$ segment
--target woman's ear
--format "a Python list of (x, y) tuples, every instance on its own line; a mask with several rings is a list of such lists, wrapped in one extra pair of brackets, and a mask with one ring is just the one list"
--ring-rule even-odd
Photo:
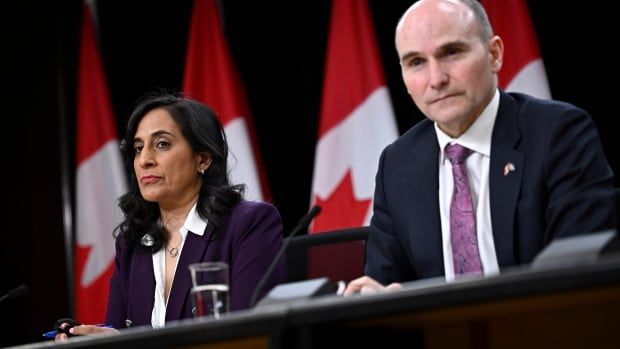
[(198, 170), (202, 175), (209, 168), (212, 162), (212, 157), (207, 153), (199, 153), (198, 156)]

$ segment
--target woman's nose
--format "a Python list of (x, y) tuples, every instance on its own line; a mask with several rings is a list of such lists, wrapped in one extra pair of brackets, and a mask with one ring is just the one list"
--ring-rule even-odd
[(141, 152), (137, 154), (137, 161), (140, 166), (145, 168), (151, 166), (155, 163), (154, 158), (152, 152), (145, 147), (146, 148), (143, 148)]

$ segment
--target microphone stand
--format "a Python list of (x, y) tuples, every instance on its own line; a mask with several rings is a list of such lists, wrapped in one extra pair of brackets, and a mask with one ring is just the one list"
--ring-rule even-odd
[(0, 304), (5, 301), (8, 300), (15, 299), (22, 296), (24, 294), (28, 291), (28, 287), (23, 284), (11, 290), (1, 297), (0, 298)]
[(263, 288), (265, 283), (286, 250), (292, 239), (297, 234), (304, 229), (306, 229), (314, 218), (320, 213), (322, 207), (316, 205), (311, 208), (309, 212), (300, 219), (297, 225), (291, 232), (286, 240), (272, 261), (267, 270), (257, 285), (252, 295), (250, 302), (250, 308), (254, 306), (257, 300), (258, 295)]

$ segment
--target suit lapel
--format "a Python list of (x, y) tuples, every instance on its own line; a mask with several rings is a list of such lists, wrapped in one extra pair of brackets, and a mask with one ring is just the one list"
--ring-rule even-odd
[(514, 149), (521, 136), (517, 128), (518, 107), (515, 101), (502, 91), (500, 99), (500, 104), (493, 132), (492, 140), (489, 178), (491, 218), (494, 241), (498, 262), (500, 267), (514, 264), (518, 262), (514, 252), (514, 238), (516, 204), (518, 199), (522, 181), (524, 161), (524, 154)]
[[(425, 265), (420, 270), (432, 270), (432, 275), (443, 275), (444, 270), (443, 261), (441, 225), (439, 210), (438, 185), (438, 170), (439, 148), (434, 128), (431, 126), (426, 133), (417, 139), (412, 152), (413, 159), (406, 176), (413, 180), (408, 197), (409, 203), (402, 206), (415, 208), (411, 213), (412, 221), (409, 222), (410, 232), (408, 236), (412, 239), (410, 243), (418, 262)], [(407, 188), (406, 184), (403, 188)]]
[(192, 284), (190, 273), (188, 268), (190, 264), (199, 262), (204, 260), (205, 255), (214, 230), (212, 224), (208, 224), (204, 234), (201, 236), (188, 232), (177, 266), (171, 291), (166, 310), (166, 321), (177, 320), (183, 318), (183, 310), (186, 303), (191, 302), (190, 295)]

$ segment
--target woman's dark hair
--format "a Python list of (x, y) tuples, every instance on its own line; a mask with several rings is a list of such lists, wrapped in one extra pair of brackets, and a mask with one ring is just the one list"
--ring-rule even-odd
[(208, 154), (211, 159), (211, 164), (202, 176), (202, 182), (197, 203), (197, 213), (216, 227), (220, 225), (232, 208), (241, 200), (245, 188), (244, 184), (230, 185), (227, 166), (228, 146), (223, 128), (214, 111), (202, 103), (175, 95), (158, 93), (146, 95), (139, 100), (128, 121), (125, 136), (121, 143), (121, 147), (129, 180), (129, 191), (119, 198), (119, 206), (124, 214), (124, 220), (115, 228), (115, 236), (120, 236), (128, 245), (141, 246), (141, 239), (148, 233), (153, 239), (152, 251), (156, 252), (163, 246), (165, 230), (160, 223), (160, 213), (158, 204), (146, 201), (141, 195), (134, 169), (135, 152), (133, 147), (134, 139), (139, 124), (143, 117), (152, 110), (161, 108), (169, 113), (194, 151)]

